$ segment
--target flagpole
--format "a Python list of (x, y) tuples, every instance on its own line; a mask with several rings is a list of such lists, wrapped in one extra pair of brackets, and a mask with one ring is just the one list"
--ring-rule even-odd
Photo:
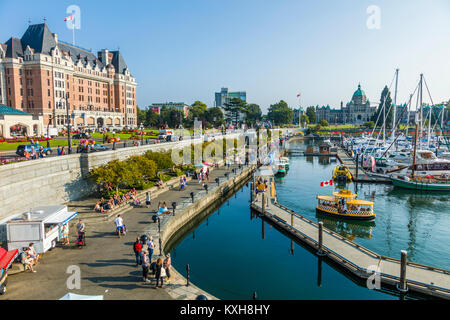
[(72, 24), (73, 38), (73, 44), (75, 47), (75, 16), (72, 20)]

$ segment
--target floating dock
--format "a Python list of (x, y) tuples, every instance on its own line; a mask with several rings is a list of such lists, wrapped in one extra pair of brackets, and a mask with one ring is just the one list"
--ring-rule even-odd
[(340, 147), (338, 149), (337, 156), (336, 156), (340, 163), (346, 166), (350, 171), (352, 175), (354, 182), (377, 183), (393, 184), (391, 180), (380, 175), (366, 172), (360, 165), (358, 169), (358, 175), (357, 172), (356, 163), (354, 159), (348, 155), (346, 151)]
[(261, 214), (299, 240), (317, 251), (318, 255), (325, 256), (358, 277), (366, 279), (374, 275), (374, 270), (378, 271), (381, 283), (397, 287), (402, 292), (409, 290), (423, 294), (446, 299), (450, 299), (450, 271), (406, 261), (406, 251), (402, 260), (392, 258), (380, 255), (330, 230), (324, 228), (322, 224), (311, 220), (293, 211), (278, 203), (274, 183), (271, 176), (265, 176), (269, 183), (268, 190), (257, 195), (252, 193), (251, 208)]

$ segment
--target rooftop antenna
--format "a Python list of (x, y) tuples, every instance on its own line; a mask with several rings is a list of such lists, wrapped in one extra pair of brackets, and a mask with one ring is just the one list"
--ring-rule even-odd
[(28, 19), (28, 24), (31, 25), (31, 19)]
[(45, 16), (43, 20), (44, 22), (45, 25), (47, 20)]

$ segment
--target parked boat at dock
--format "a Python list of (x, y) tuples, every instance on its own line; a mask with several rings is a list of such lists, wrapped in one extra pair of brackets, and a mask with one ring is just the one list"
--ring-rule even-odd
[(373, 211), (373, 202), (369, 201), (361, 200), (356, 199), (357, 195), (348, 190), (341, 190), (338, 192), (333, 192), (333, 196), (317, 196), (318, 202), (316, 208), (316, 212), (322, 214), (345, 219), (364, 220), (371, 220), (375, 219), (376, 215)]

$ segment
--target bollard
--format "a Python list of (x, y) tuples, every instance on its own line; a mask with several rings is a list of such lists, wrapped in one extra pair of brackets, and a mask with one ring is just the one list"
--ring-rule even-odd
[(405, 250), (401, 250), (401, 254), (400, 277), (399, 283), (397, 285), (397, 289), (401, 292), (407, 292), (408, 290), (406, 277), (407, 257), (407, 251)]
[(264, 215), (265, 211), (265, 193), (262, 193), (262, 212)]
[(193, 204), (194, 202), (194, 195), (195, 197), (194, 192), (191, 192), (190, 194), (192, 201)]
[(323, 252), (323, 222), (319, 222), (318, 225), (319, 226), (318, 231), (318, 250), (317, 255), (319, 256), (323, 256), (327, 255)]
[(356, 162), (355, 160), (356, 166), (356, 179), (358, 179), (358, 175), (359, 159), (359, 153), (357, 153), (356, 156)]
[(173, 212), (173, 216), (175, 216), (175, 212), (177, 205), (177, 203), (176, 202), (172, 202)]
[(255, 291), (253, 294), (253, 300), (257, 300), (257, 294)]
[(113, 144), (112, 150), (116, 150), (116, 141), (114, 141)]
[(206, 192), (207, 195), (208, 193), (208, 185), (207, 184), (203, 184), (205, 185), (203, 186)]
[(190, 268), (189, 264), (186, 265), (187, 277), (186, 276), (187, 281), (186, 286), (189, 286), (190, 272)]
[(291, 225), (293, 228), (294, 224), (294, 215), (292, 212), (291, 217)]
[(160, 235), (160, 219), (158, 216), (158, 231)]

